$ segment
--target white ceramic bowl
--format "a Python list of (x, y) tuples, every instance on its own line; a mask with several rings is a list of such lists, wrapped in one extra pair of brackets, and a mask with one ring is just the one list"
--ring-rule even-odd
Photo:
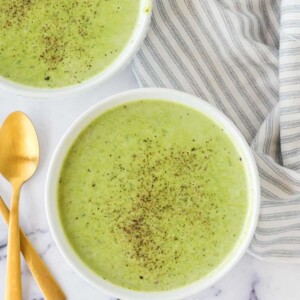
[[(82, 277), (95, 286), (103, 290), (109, 294), (124, 300), (164, 300), (183, 299), (207, 288), (212, 285), (229, 271), (237, 263), (247, 250), (253, 236), (256, 226), (258, 217), (260, 202), (260, 192), (258, 175), (256, 165), (250, 149), (247, 143), (241, 134), (235, 126), (226, 116), (211, 105), (191, 95), (173, 90), (152, 88), (147, 89), (140, 89), (128, 91), (111, 97), (100, 102), (88, 110), (79, 117), (68, 130), (60, 142), (56, 150), (51, 163), (48, 175), (46, 191), (46, 208), (49, 225), (55, 241), (62, 254), (68, 262)], [(113, 284), (104, 280), (85, 265), (74, 251), (68, 242), (62, 228), (58, 213), (57, 198), (58, 180), (63, 162), (68, 151), (79, 134), (89, 123), (109, 109), (122, 104), (142, 99), (162, 99), (173, 102), (180, 103), (199, 111), (208, 116), (218, 124), (224, 128), (224, 133), (229, 136), (237, 148), (246, 166), (249, 192), (249, 211), (245, 221), (243, 232), (236, 246), (225, 260), (213, 273), (202, 279), (187, 286), (173, 290), (162, 292), (141, 292), (129, 290)]]
[(141, 0), (140, 5), (140, 10), (138, 20), (134, 31), (129, 41), (124, 49), (111, 65), (93, 77), (79, 84), (60, 88), (37, 88), (13, 82), (0, 76), (0, 88), (4, 90), (10, 91), (16, 94), (29, 97), (40, 98), (46, 98), (64, 96), (71, 93), (80, 92), (87, 88), (104, 82), (127, 65), (129, 64), (141, 45), (144, 38), (145, 38), (150, 22), (152, 10), (152, 0)]

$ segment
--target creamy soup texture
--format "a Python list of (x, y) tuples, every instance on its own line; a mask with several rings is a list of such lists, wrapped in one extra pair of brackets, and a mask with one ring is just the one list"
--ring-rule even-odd
[(80, 83), (94, 76), (102, 71), (116, 59), (130, 40), (138, 18), (141, 2), (140, 0), (0, 0), (0, 76), (18, 83), (30, 86), (39, 87), (55, 88), (68, 86)]
[(117, 107), (104, 113), (91, 123), (78, 137), (68, 153), (61, 171), (58, 193), (58, 203), (61, 222), (65, 233), (74, 250), (85, 264), (104, 279), (129, 289), (147, 291), (162, 291), (184, 286), (208, 275), (226, 259), (240, 238), (248, 209), (247, 181), (244, 164), (237, 150), (229, 138), (219, 126), (199, 112), (185, 106), (161, 100), (142, 100)]

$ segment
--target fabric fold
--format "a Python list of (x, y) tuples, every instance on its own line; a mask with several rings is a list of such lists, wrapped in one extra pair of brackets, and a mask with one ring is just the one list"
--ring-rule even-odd
[(141, 49), (134, 60), (133, 69), (141, 87), (165, 87), (177, 89), (196, 95), (220, 109), (235, 123), (252, 147), (259, 170), (261, 183), (261, 210), (258, 226), (249, 250), (253, 255), (266, 260), (277, 260), (289, 262), (300, 262), (300, 2), (296, 0), (244, 0), (156, 0), (154, 4), (152, 21), (149, 32)]

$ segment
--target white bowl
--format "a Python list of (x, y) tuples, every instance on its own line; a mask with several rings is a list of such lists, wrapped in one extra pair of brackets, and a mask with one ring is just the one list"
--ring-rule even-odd
[[(88, 110), (79, 117), (68, 130), (60, 142), (51, 161), (50, 168), (48, 173), (46, 191), (46, 208), (49, 225), (55, 241), (62, 254), (71, 266), (87, 281), (111, 295), (119, 298), (123, 300), (164, 300), (183, 299), (199, 292), (209, 287), (231, 270), (235, 264), (239, 261), (246, 251), (251, 241), (257, 224), (260, 202), (260, 196), (259, 179), (255, 161), (251, 151), (247, 143), (241, 134), (235, 126), (226, 116), (211, 105), (194, 96), (173, 90), (153, 88), (147, 89), (140, 89), (128, 91), (111, 97), (100, 102)], [(130, 290), (116, 285), (104, 280), (85, 265), (71, 247), (63, 231), (58, 212), (57, 198), (58, 180), (63, 162), (71, 146), (82, 130), (96, 118), (108, 110), (116, 106), (141, 99), (162, 99), (176, 103), (180, 103), (199, 111), (208, 116), (223, 128), (225, 133), (230, 137), (240, 153), (246, 168), (249, 193), (249, 210), (245, 222), (242, 234), (239, 239), (238, 243), (221, 265), (206, 277), (189, 285), (168, 291), (160, 292), (142, 292)]]
[(0, 76), (0, 88), (4, 90), (10, 91), (16, 94), (29, 97), (43, 98), (63, 96), (72, 93), (81, 91), (87, 88), (104, 82), (131, 62), (132, 59), (140, 47), (145, 37), (150, 24), (152, 9), (152, 0), (141, 0), (140, 5), (140, 9), (137, 23), (131, 37), (126, 46), (117, 58), (113, 62), (113, 63), (93, 77), (90, 78), (77, 85), (73, 85), (60, 88), (37, 88), (17, 83), (6, 79)]

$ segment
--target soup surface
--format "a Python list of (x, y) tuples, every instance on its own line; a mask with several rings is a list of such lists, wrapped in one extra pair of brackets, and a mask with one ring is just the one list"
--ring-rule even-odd
[(248, 210), (247, 182), (244, 165), (237, 150), (223, 130), (211, 120), (197, 111), (182, 105), (161, 100), (142, 100), (117, 107), (104, 113), (91, 123), (78, 137), (68, 153), (61, 171), (58, 194), (60, 218), (66, 235), (70, 243), (82, 261), (103, 278), (118, 285), (134, 290), (151, 291), (161, 291), (183, 286), (200, 279), (211, 273), (231, 252), (239, 239)]
[(132, 35), (139, 14), (140, 0), (13, 0), (0, 0), (0, 76), (5, 78), (28, 86), (57, 88), (77, 84), (99, 73), (112, 63), (124, 48)]

